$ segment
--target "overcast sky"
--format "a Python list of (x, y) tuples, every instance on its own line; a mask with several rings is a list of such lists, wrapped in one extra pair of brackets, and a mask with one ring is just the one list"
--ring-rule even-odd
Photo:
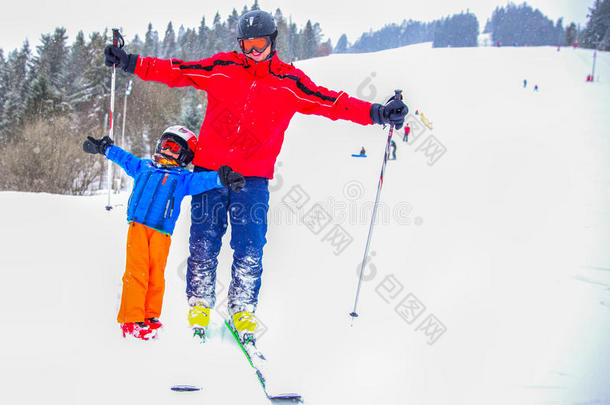
[[(20, 47), (26, 37), (32, 47), (39, 44), (40, 34), (53, 31), (58, 26), (66, 27), (70, 44), (79, 30), (88, 33), (114, 27), (122, 27), (124, 36), (130, 41), (137, 32), (142, 37), (146, 31), (147, 23), (151, 22), (162, 38), (168, 22), (172, 21), (176, 30), (181, 26), (196, 28), (204, 15), (209, 27), (216, 12), (220, 12), (224, 21), (234, 7), (239, 13), (245, 4), (252, 5), (254, 0), (179, 0), (175, 1), (161, 0), (92, 1), (88, 0), (13, 0), (4, 2), (0, 16), (0, 48), (4, 49), (5, 55), (11, 50)], [(507, 4), (505, 0), (363, 0), (350, 1), (309, 0), (259, 0), (262, 9), (273, 12), (278, 7), (300, 27), (309, 19), (320, 23), (326, 38), (331, 38), (334, 45), (341, 34), (345, 32), (352, 43), (364, 32), (381, 27), (386, 24), (409, 19), (428, 21), (464, 10), (469, 9), (477, 15), (482, 28), (496, 6)], [(594, 0), (527, 0), (528, 4), (540, 10), (554, 20), (562, 16), (566, 22), (585, 23), (588, 10)]]

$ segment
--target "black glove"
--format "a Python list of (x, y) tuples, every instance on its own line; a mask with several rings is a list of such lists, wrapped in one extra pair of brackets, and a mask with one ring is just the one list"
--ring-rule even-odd
[(94, 154), (98, 153), (101, 154), (105, 154), (105, 149), (109, 146), (114, 144), (113, 140), (109, 136), (105, 136), (99, 140), (89, 136), (85, 142), (84, 141), (83, 148), (84, 152)]
[(115, 65), (120, 68), (129, 73), (134, 73), (138, 58), (138, 55), (134, 54), (128, 54), (122, 49), (116, 46), (108, 45), (105, 49), (105, 65), (109, 67)]
[(405, 118), (408, 113), (408, 108), (401, 99), (396, 99), (396, 96), (389, 99), (385, 106), (376, 103), (372, 105), (370, 112), (370, 116), (373, 123), (383, 125), (388, 124), (394, 125), (395, 129), (400, 130), (404, 124)]
[(218, 170), (218, 175), (220, 179), (222, 185), (226, 187), (230, 187), (234, 191), (239, 191), (243, 189), (246, 182), (244, 176), (240, 174), (233, 171), (229, 166), (223, 165)]

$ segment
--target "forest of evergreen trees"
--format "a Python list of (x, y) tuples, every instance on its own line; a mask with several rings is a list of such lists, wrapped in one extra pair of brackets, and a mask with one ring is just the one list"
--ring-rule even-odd
[(605, 51), (610, 51), (610, 0), (595, 0), (593, 7), (590, 8), (588, 21), (586, 26), (580, 36), (580, 44), (585, 47), (590, 48), (596, 48)]
[(465, 47), (478, 45), (479, 25), (477, 17), (469, 12), (457, 14), (446, 18), (425, 23), (411, 20), (405, 20), (400, 24), (389, 24), (378, 30), (365, 33), (352, 45), (349, 44), (345, 34), (340, 37), (334, 49), (334, 53), (358, 53), (373, 52), (426, 42), (433, 42), (433, 47)]
[(551, 45), (556, 46), (572, 45), (576, 43), (581, 47), (598, 49), (606, 51), (610, 50), (610, 0), (595, 0), (593, 4), (589, 9), (587, 25), (581, 30), (573, 21), (564, 29), (563, 18), (554, 23), (539, 10), (535, 10), (525, 3), (520, 5), (510, 4), (505, 7), (497, 7), (491, 18), (487, 23), (485, 32), (492, 34), (493, 40), (504, 45), (531, 46)]
[[(526, 3), (519, 5), (511, 3), (503, 7), (497, 7), (488, 21), (483, 32), (491, 34), (494, 43), (498, 42), (502, 45), (515, 46), (572, 45), (576, 40), (584, 47), (610, 50), (610, 0), (595, 0), (590, 10), (587, 26), (582, 31), (573, 21), (564, 29), (563, 18), (554, 23), (538, 9), (534, 9)], [(433, 42), (433, 47), (461, 47), (478, 45), (479, 23), (475, 15), (470, 12), (465, 12), (427, 23), (405, 19), (401, 24), (389, 24), (378, 30), (365, 33), (351, 45), (345, 34), (340, 37), (333, 51), (335, 53), (355, 53), (374, 52), (424, 42)]]
[(467, 12), (454, 15), (436, 22), (435, 27), (433, 43), (433, 47), (474, 47), (478, 46), (479, 24), (477, 17), (470, 12)]
[(359, 53), (372, 52), (425, 42), (432, 42), (434, 35), (435, 23), (426, 23), (410, 20), (404, 20), (400, 25), (394, 24), (387, 25), (379, 30), (365, 33), (351, 46), (348, 43), (346, 35), (340, 37), (334, 50), (335, 53)]
[[(2, 151), (0, 189), (80, 194), (96, 187), (90, 183), (99, 178), (103, 167), (103, 159), (83, 155), (81, 145), (86, 136), (102, 137), (106, 132), (110, 90), (110, 69), (105, 66), (103, 50), (111, 41), (109, 30), (93, 33), (86, 38), (82, 31), (77, 34), (74, 42), (69, 46), (65, 28), (56, 28), (53, 33), (44, 34), (34, 50), (26, 40), (20, 49), (12, 51), (6, 55), (0, 48), (0, 147)], [(125, 146), (136, 155), (145, 156), (149, 154), (162, 130), (171, 124), (183, 124), (197, 132), (203, 120), (206, 103), (205, 93), (191, 89), (172, 89), (153, 83), (133, 79), (132, 90), (128, 98), (125, 131)], [(126, 40), (126, 51), (147, 56), (198, 60), (212, 55), (237, 49), (235, 30), (240, 15), (259, 7), (257, 0), (251, 8), (245, 6), (239, 14), (235, 9), (224, 21), (218, 12), (210, 26), (203, 18), (198, 28), (180, 27), (176, 30), (170, 21), (161, 37), (151, 24), (142, 39), (137, 35), (130, 41)], [(330, 42), (321, 43), (322, 31), (320, 25), (309, 21), (301, 28), (284, 17), (278, 8), (274, 13), (278, 27), (277, 50), (281, 59), (288, 62), (326, 55), (332, 52)], [(134, 77), (118, 70), (116, 83), (115, 122), (115, 141), (120, 142), (124, 96), (129, 82)]]
[(550, 45), (554, 46), (565, 45), (566, 34), (563, 25), (563, 19), (560, 19), (555, 23), (547, 17), (538, 9), (534, 9), (525, 3), (517, 5), (511, 3), (504, 7), (499, 7), (495, 9), (490, 20), (486, 26), (486, 32), (491, 32), (493, 41), (508, 46), (537, 46)]

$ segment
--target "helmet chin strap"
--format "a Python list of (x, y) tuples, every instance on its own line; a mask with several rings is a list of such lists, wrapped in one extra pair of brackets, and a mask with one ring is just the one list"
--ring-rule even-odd
[(173, 158), (169, 158), (161, 154), (155, 153), (153, 156), (153, 161), (158, 164), (168, 166), (179, 166), (179, 164)]
[(272, 49), (268, 56), (264, 59), (260, 61), (257, 61), (253, 59), (253, 58), (249, 56), (251, 54), (246, 54), (242, 49), (242, 52), (247, 58), (251, 60), (255, 63), (264, 62), (269, 60), (274, 56), (276, 52), (275, 49), (272, 48)]

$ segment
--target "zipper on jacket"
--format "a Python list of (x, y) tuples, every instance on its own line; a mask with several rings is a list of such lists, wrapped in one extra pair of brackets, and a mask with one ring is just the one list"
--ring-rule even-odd
[(172, 217), (174, 208), (174, 202), (175, 198), (173, 195), (167, 202), (164, 215), (164, 218), (167, 219)]
[(244, 103), (244, 107), (242, 111), (242, 113), (238, 122), (237, 130), (236, 135), (238, 135), (240, 130), (241, 124), (242, 121), (248, 107), (251, 96), (254, 88), (256, 84), (256, 80), (254, 80), (251, 85), (247, 95), (246, 102)]

